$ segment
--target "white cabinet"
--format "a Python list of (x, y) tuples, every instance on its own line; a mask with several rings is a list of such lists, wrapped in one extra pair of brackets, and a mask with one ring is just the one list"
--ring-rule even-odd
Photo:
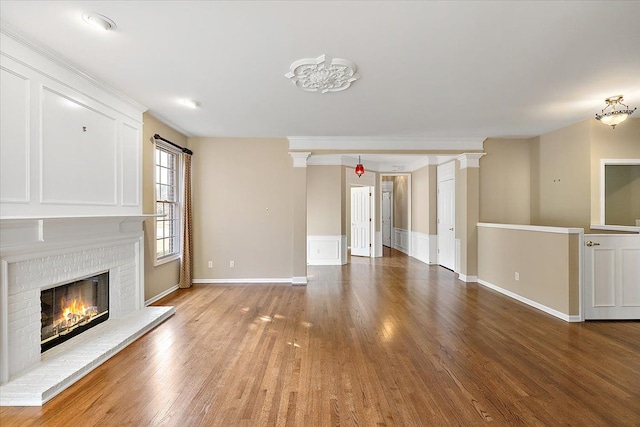
[(50, 52), (46, 56), (3, 31), (1, 38), (0, 74), (2, 111), (0, 149), (0, 214), (3, 218), (12, 217), (119, 215), (142, 214), (141, 191), (142, 114), (145, 108), (80, 72)]

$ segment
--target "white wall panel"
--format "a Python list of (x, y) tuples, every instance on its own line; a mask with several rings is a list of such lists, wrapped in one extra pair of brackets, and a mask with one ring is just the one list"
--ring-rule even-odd
[(141, 214), (142, 114), (144, 107), (120, 93), (94, 79), (44, 47), (25, 42), (4, 29), (0, 33), (1, 134), (0, 146), (0, 214), (2, 218), (124, 215)]
[(627, 307), (631, 306), (640, 307), (640, 249), (623, 249), (622, 252), (622, 305)]
[(0, 71), (0, 105), (0, 115), (2, 123), (0, 134), (0, 199), (3, 203), (12, 202), (25, 203), (29, 201), (29, 108), (30, 104), (29, 99), (30, 94), (29, 81), (27, 77), (11, 71), (3, 67)]
[(409, 255), (410, 235), (408, 230), (394, 227), (393, 229), (394, 237), (393, 244), (395, 249), (400, 251), (408, 255)]
[(116, 119), (44, 86), (42, 94), (42, 127), (41, 142), (42, 152), (41, 189), (41, 203), (72, 204), (115, 205), (117, 201), (117, 148)]
[(594, 250), (594, 273), (595, 281), (593, 297), (593, 306), (597, 307), (606, 306), (615, 306), (615, 287), (608, 284), (615, 283), (615, 252), (612, 248), (605, 250)]
[(123, 206), (140, 206), (140, 193), (141, 185), (140, 180), (141, 172), (140, 168), (141, 164), (140, 129), (123, 122), (122, 129), (122, 174), (121, 178), (122, 182), (122, 200), (121, 202)]
[(328, 235), (317, 236), (309, 235), (307, 238), (307, 261), (308, 265), (343, 265), (346, 261), (346, 259), (343, 260), (343, 253), (346, 257), (346, 251), (343, 246), (346, 242), (346, 236), (342, 236), (338, 235), (334, 236)]

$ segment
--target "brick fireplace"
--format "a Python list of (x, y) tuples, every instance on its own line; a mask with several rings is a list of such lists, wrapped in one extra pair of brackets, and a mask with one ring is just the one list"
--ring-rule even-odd
[[(24, 406), (41, 405), (102, 363), (123, 348), (173, 314), (173, 307), (144, 307), (144, 284), (142, 216), (115, 217), (58, 218), (1, 220), (2, 242), (1, 257), (2, 272), (0, 290), (0, 380), (0, 405)], [(41, 354), (41, 290), (103, 272), (108, 272), (109, 319)]]

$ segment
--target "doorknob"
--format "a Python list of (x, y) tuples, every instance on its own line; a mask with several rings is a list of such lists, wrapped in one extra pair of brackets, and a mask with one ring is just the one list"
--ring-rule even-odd
[(590, 247), (595, 246), (599, 246), (600, 244), (596, 242), (593, 242), (589, 240), (590, 241), (585, 242), (586, 246)]
[(449, 231), (453, 231), (455, 229), (453, 228), (449, 228)]

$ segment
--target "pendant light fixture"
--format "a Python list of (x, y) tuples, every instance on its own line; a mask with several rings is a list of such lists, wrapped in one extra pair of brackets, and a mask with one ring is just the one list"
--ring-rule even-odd
[[(603, 123), (608, 125), (615, 129), (615, 126), (626, 120), (637, 108), (630, 109), (628, 105), (622, 103), (623, 99), (622, 94), (605, 99), (606, 104), (607, 104), (600, 114), (596, 113), (595, 118)], [(618, 104), (622, 105), (625, 109), (616, 110), (616, 105)]]
[(355, 168), (355, 172), (358, 177), (361, 177), (365, 172), (365, 170), (363, 165), (361, 162), (361, 157), (359, 154), (359, 158), (358, 163)]

